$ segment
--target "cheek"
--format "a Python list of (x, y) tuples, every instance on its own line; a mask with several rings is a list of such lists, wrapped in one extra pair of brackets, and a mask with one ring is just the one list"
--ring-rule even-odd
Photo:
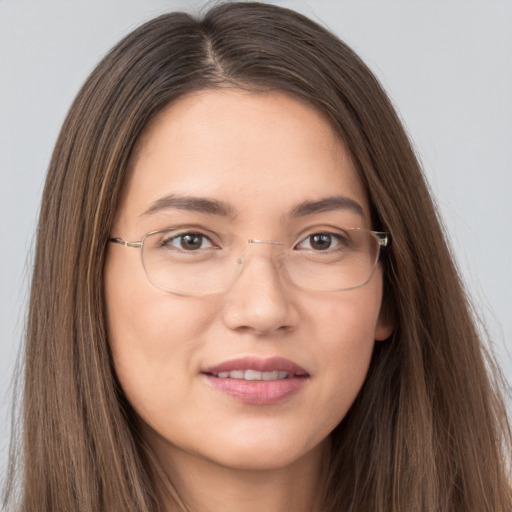
[(319, 395), (315, 401), (315, 408), (312, 412), (312, 416), (323, 416), (330, 431), (342, 420), (355, 399), (365, 380), (372, 354), (375, 341), (375, 333), (378, 325), (381, 299), (380, 281), (371, 282), (366, 286), (318, 303), (314, 308), (309, 309), (309, 324), (314, 330), (309, 334), (310, 339), (315, 340), (316, 372), (320, 386), (318, 390)]
[[(208, 307), (197, 299), (178, 297), (156, 289), (148, 282), (145, 274), (124, 274), (124, 279), (120, 280), (122, 268), (118, 266), (106, 265), (105, 295), (110, 344), (116, 373), (120, 383), (128, 399), (140, 415), (144, 417), (144, 411), (162, 403), (163, 398), (160, 394), (165, 392), (165, 400), (169, 399), (169, 390), (181, 389), (186, 382), (182, 376), (192, 374), (196, 365), (194, 355), (205, 336), (205, 332), (211, 316)], [(130, 280), (126, 281), (126, 275), (130, 275)]]

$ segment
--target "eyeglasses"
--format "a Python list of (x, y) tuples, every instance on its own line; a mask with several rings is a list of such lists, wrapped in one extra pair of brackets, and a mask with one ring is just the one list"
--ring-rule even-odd
[(372, 231), (359, 228), (333, 228), (303, 233), (300, 237), (291, 242), (250, 239), (242, 239), (233, 235), (221, 234), (194, 226), (181, 226), (147, 233), (140, 241), (129, 242), (119, 238), (110, 238), (109, 241), (128, 247), (141, 249), (142, 263), (149, 281), (157, 287), (171, 293), (186, 296), (198, 296), (226, 292), (242, 272), (250, 256), (248, 247), (258, 245), (271, 246), (267, 250), (277, 272), (299, 288), (317, 291), (341, 291), (354, 289), (365, 285), (370, 279), (378, 263), (381, 248), (390, 245), (389, 233)]

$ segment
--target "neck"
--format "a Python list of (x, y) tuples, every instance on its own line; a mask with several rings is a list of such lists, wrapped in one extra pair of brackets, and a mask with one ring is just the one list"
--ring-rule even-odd
[(327, 466), (329, 446), (327, 441), (302, 457), (286, 465), (264, 468), (254, 468), (246, 464), (229, 467), (193, 455), (168, 444), (164, 440), (152, 438), (149, 444), (159, 468), (160, 495), (166, 512), (212, 512), (221, 510), (225, 512), (262, 512), (287, 512), (291, 510), (295, 512), (320, 512)]

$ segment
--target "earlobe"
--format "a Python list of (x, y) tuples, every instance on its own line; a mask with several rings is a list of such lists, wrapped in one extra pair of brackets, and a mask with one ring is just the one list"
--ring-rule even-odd
[(395, 325), (395, 323), (392, 315), (388, 308), (383, 305), (380, 312), (375, 331), (375, 341), (383, 341), (390, 337), (393, 332)]
[(375, 340), (378, 341), (383, 341), (390, 337), (393, 331), (393, 325), (387, 323), (383, 323), (379, 321), (375, 333)]

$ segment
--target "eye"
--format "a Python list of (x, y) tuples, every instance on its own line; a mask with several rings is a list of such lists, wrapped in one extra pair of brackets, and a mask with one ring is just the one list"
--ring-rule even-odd
[(209, 249), (215, 247), (211, 240), (205, 235), (198, 232), (188, 232), (187, 233), (183, 233), (168, 238), (162, 241), (161, 245), (165, 247), (170, 247), (185, 251), (195, 251), (203, 249)]
[(329, 233), (313, 233), (305, 238), (303, 241), (296, 245), (295, 249), (299, 249), (318, 251), (326, 251), (336, 249), (340, 249), (343, 244), (343, 238), (341, 235)]

